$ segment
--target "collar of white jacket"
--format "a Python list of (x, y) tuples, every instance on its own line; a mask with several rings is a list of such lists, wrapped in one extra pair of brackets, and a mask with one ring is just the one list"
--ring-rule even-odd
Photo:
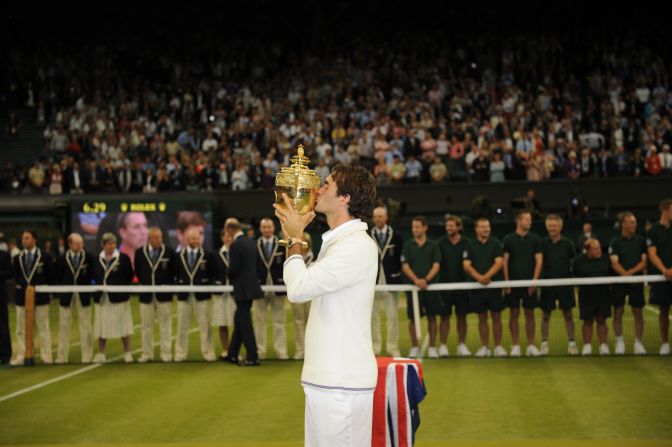
[[(120, 253), (118, 249), (115, 249), (110, 259), (111, 260), (120, 256)], [(99, 255), (99, 258), (102, 259), (106, 259), (106, 255), (104, 250), (102, 250)]]
[(358, 230), (362, 228), (366, 231), (368, 229), (368, 225), (360, 220), (362, 219), (355, 218), (344, 223), (335, 228), (323, 233), (322, 238), (322, 243), (327, 244), (336, 237), (341, 234), (352, 231)]

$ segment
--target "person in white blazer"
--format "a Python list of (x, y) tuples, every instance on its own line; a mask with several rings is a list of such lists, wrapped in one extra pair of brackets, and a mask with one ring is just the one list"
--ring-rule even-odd
[(322, 235), (322, 245), (317, 260), (307, 267), (301, 254), (301, 239), (305, 228), (315, 216), (314, 212), (301, 216), (294, 210), (288, 197), (284, 196), (287, 209), (274, 204), (276, 215), (280, 221), (289, 246), (283, 274), (289, 300), (293, 303), (311, 302), (305, 340), (305, 357), (301, 380), (306, 398), (305, 413), (305, 446), (355, 446), (370, 445), (372, 428), (373, 396), (377, 380), (377, 367), (371, 339), (371, 319), (378, 267), (378, 252), (375, 241), (369, 236), (367, 224), (361, 220), (371, 214), (376, 196), (375, 180), (369, 172), (360, 166), (338, 165), (318, 192), (315, 210), (325, 214), (330, 230)]

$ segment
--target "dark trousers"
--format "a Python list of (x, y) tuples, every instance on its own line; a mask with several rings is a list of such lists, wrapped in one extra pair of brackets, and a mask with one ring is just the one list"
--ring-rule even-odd
[(252, 301), (240, 301), (236, 303), (236, 310), (234, 316), (234, 330), (228, 352), (228, 357), (237, 359), (240, 351), (241, 345), (244, 344), (247, 352), (247, 360), (252, 361), (258, 360), (257, 346), (252, 323), (251, 312)]
[(9, 360), (12, 355), (12, 351), (11, 338), (9, 326), (9, 321), (7, 297), (5, 289), (6, 286), (3, 282), (0, 286), (4, 289), (0, 291), (0, 360), (4, 362)]

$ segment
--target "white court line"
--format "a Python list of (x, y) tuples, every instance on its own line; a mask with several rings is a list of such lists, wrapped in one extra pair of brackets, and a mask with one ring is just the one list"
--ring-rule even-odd
[(86, 372), (101, 366), (104, 364), (93, 364), (88, 366), (54, 378), (23, 389), (7, 395), (0, 397), (0, 402), (2, 402), (27, 393), (32, 391), (49, 385), (69, 378)]
[[(105, 363), (100, 363), (89, 365), (80, 369), (73, 371), (26, 388), (22, 389), (10, 394), (0, 397), (0, 402), (2, 402), (27, 393), (64, 380), (77, 375), (90, 371), (106, 364), (123, 358), (125, 354), (122, 354), (109, 360)], [(199, 327), (195, 327), (188, 331), (188, 334), (198, 331)], [(136, 354), (142, 351), (142, 347), (130, 352)], [(161, 345), (159, 341), (153, 343), (153, 347)], [(172, 342), (177, 338), (177, 334), (170, 338)], [(177, 317), (173, 314), (173, 318)]]

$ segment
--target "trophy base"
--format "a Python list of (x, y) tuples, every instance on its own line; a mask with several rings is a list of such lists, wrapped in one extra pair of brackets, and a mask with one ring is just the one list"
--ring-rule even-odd
[[(287, 240), (281, 239), (278, 242), (279, 246), (287, 247), (288, 243)], [(307, 242), (303, 241), (302, 240), (301, 245), (303, 249), (307, 249), (308, 247), (308, 246)]]

